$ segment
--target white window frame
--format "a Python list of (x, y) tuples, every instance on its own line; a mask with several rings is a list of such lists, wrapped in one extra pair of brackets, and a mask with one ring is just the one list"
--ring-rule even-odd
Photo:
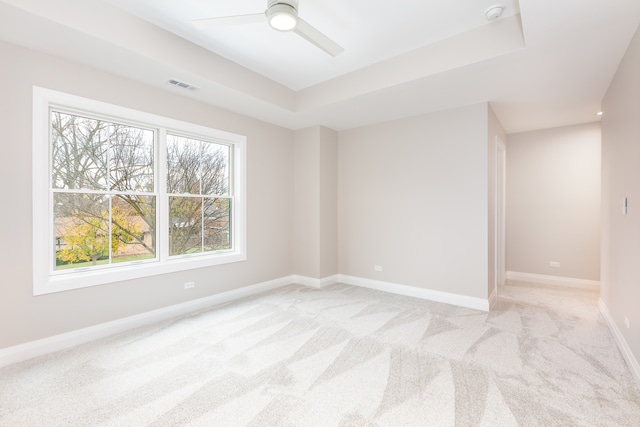
[[(246, 136), (236, 134), (60, 92), (33, 86), (33, 97), (32, 189), (33, 227), (33, 295), (40, 295), (163, 274), (247, 260), (246, 243)], [(53, 207), (51, 184), (51, 169), (50, 115), (51, 107), (66, 110), (126, 123), (136, 123), (156, 131), (158, 136), (154, 154), (157, 165), (155, 178), (157, 198), (157, 215), (156, 226), (158, 233), (155, 259), (113, 265), (104, 269), (72, 269), (63, 275), (55, 272)], [(188, 135), (231, 146), (231, 179), (230, 196), (233, 201), (231, 216), (231, 233), (232, 249), (205, 253), (168, 257), (168, 196), (166, 190), (166, 132), (179, 135)]]

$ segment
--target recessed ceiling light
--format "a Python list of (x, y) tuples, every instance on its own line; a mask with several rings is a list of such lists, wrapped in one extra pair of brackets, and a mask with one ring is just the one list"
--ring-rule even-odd
[(596, 113), (597, 116), (601, 116), (604, 114), (602, 113), (604, 112), (600, 111)]
[(504, 11), (504, 6), (501, 4), (497, 4), (490, 6), (485, 12), (485, 16), (488, 21), (492, 21), (497, 19), (501, 17)]

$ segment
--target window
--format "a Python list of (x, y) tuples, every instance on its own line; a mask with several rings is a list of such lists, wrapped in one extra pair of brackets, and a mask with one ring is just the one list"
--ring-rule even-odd
[(33, 194), (33, 235), (34, 295), (42, 294), (188, 269), (246, 260), (245, 213), (245, 159), (246, 137), (40, 88), (34, 87)]

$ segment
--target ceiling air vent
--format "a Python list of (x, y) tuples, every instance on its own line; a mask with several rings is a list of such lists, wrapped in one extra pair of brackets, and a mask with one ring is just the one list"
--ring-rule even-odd
[(174, 79), (170, 79), (169, 81), (168, 79), (168, 83), (185, 89), (194, 90), (198, 89), (198, 87), (188, 83)]

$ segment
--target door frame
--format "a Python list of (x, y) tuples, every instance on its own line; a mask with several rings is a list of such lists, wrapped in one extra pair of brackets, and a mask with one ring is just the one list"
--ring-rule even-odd
[(505, 207), (506, 193), (506, 145), (499, 136), (495, 135), (494, 189), (494, 278), (495, 294), (497, 298), (499, 286), (504, 285), (506, 274), (506, 224), (505, 215), (506, 211)]

